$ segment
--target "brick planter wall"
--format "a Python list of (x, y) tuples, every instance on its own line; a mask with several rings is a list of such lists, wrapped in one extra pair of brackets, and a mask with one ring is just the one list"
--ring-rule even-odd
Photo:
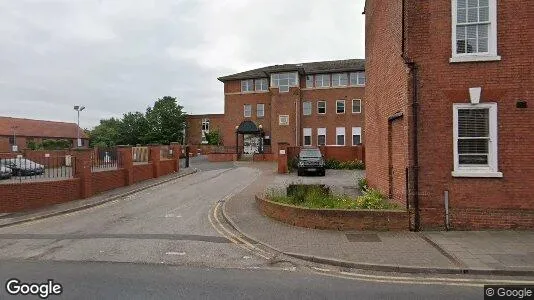
[(352, 210), (330, 209), (314, 209), (304, 208), (273, 202), (256, 195), (256, 202), (261, 212), (265, 215), (282, 222), (292, 225), (302, 227), (318, 229), (345, 230), (395, 231), (409, 230), (409, 216), (407, 211), (393, 210)]
[(81, 194), (80, 179), (75, 178), (66, 180), (54, 181), (30, 182), (24, 183), (4, 184), (0, 184), (0, 212), (7, 213), (33, 209), (74, 200), (79, 199)]

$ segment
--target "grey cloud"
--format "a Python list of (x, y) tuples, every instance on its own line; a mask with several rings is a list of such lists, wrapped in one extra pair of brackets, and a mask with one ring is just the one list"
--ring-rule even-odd
[(82, 115), (82, 126), (89, 127), (96, 125), (100, 118), (118, 116), (128, 111), (143, 111), (157, 98), (166, 95), (176, 96), (188, 113), (223, 113), (223, 89), (216, 77), (267, 64), (358, 57), (364, 57), (363, 19), (361, 15), (363, 0), (318, 1), (195, 0), (147, 0), (141, 1), (119, 0), (52, 0), (48, 1), (28, 0), (0, 0), (0, 115), (71, 121), (76, 117), (71, 105), (81, 103), (88, 108)]

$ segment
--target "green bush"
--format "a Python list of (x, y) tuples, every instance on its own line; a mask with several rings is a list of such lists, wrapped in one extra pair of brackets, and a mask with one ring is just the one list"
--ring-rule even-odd
[(362, 177), (361, 176), (358, 180), (358, 186), (361, 192), (366, 192), (368, 188), (368, 183), (366, 178)]
[(358, 160), (348, 161), (344, 161), (342, 162), (338, 160), (334, 159), (327, 159), (325, 162), (325, 167), (328, 169), (336, 169), (353, 170), (357, 169), (361, 170), (365, 169), (365, 165), (364, 165), (363, 161)]
[(271, 201), (298, 206), (312, 208), (355, 209), (391, 209), (398, 208), (396, 204), (389, 203), (385, 197), (376, 190), (370, 189), (366, 191), (363, 195), (356, 198), (352, 198), (346, 195), (331, 195), (327, 187), (319, 185), (310, 185), (294, 184), (289, 186), (285, 195), (283, 191), (269, 190), (266, 195)]
[(289, 172), (291, 172), (297, 169), (298, 169), (298, 158), (296, 157), (289, 159), (288, 164), (288, 168)]

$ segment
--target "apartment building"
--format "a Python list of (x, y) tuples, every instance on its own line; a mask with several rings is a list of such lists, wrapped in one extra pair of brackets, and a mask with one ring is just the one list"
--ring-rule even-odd
[(365, 113), (366, 173), (369, 184), (410, 208), (413, 229), (451, 228), (456, 229), (505, 228), (534, 228), (534, 200), (531, 196), (534, 189), (534, 112), (533, 108), (534, 84), (533, 68), (534, 64), (534, 4), (529, 0), (508, 1), (486, 0), (436, 0), (430, 1), (408, 0), (367, 0), (365, 9), (366, 21), (366, 66)]
[[(344, 60), (278, 65), (260, 68), (218, 78), (224, 85), (224, 115), (218, 119), (225, 146), (237, 146), (243, 153), (257, 153), (265, 151), (277, 153), (279, 143), (287, 143), (291, 146), (317, 146), (322, 145), (344, 147), (350, 147), (363, 144), (363, 111), (365, 76), (365, 64), (363, 59)], [(208, 120), (211, 126), (213, 117), (196, 115), (189, 118), (200, 124), (201, 120)], [(197, 141), (200, 131), (195, 128), (192, 132), (188, 131), (192, 141)], [(192, 124), (190, 128), (199, 127)]]

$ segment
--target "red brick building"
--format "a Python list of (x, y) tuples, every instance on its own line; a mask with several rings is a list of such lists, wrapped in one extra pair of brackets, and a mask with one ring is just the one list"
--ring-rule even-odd
[(534, 75), (532, 69), (534, 65), (534, 6), (531, 1), (461, 0), (436, 0), (430, 1), (408, 0), (367, 0), (365, 9), (366, 21), (366, 63), (367, 83), (365, 93), (365, 130), (367, 176), (369, 184), (410, 208), (413, 229), (450, 228), (457, 229), (500, 228), (534, 228), (534, 200), (531, 196), (534, 189), (534, 109)]
[(224, 115), (200, 115), (190, 116), (188, 120), (188, 136), (191, 144), (201, 140), (202, 124), (209, 123), (209, 129), (219, 127), (226, 147), (236, 146), (236, 140), (244, 153), (267, 151), (278, 154), (278, 143), (285, 142), (292, 146), (316, 145), (333, 145), (341, 147), (352, 147), (362, 143), (363, 125), (363, 111), (365, 76), (365, 60), (351, 59), (345, 60), (277, 65), (256, 69), (218, 78), (224, 83)]
[(88, 147), (89, 143), (89, 138), (75, 123), (71, 123), (50, 121), (5, 117), (0, 117), (0, 152), (11, 152), (13, 149), (13, 144), (17, 146), (19, 151), (27, 148), (28, 143), (32, 141), (36, 143), (40, 143), (44, 140), (69, 140), (74, 148), (77, 144), (77, 140), (78, 128), (80, 132), (83, 147)]

